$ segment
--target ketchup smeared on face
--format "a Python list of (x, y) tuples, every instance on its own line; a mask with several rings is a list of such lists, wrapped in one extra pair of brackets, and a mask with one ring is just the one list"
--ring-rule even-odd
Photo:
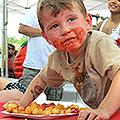
[(51, 42), (54, 47), (61, 51), (69, 52), (69, 53), (80, 48), (84, 42), (86, 38), (87, 31), (78, 25), (78, 26), (73, 29), (70, 31), (69, 32), (65, 31), (63, 35), (60, 37), (56, 37), (52, 38), (52, 41)]

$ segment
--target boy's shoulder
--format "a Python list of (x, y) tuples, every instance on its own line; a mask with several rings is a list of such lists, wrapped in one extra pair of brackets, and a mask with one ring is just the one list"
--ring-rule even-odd
[(54, 50), (50, 53), (50, 56), (57, 54), (61, 52), (63, 52), (57, 49), (56, 49)]
[(96, 30), (92, 30), (87, 33), (91, 34), (91, 37), (97, 39), (101, 38), (102, 37), (110, 37), (108, 35), (102, 32)]
[(56, 49), (57, 50), (52, 51), (49, 56), (49, 59), (51, 59), (55, 58), (56, 59), (61, 56), (66, 56), (66, 52), (61, 51)]
[(106, 47), (107, 44), (114, 46), (112, 45), (115, 44), (113, 39), (111, 38), (106, 34), (102, 32), (94, 30), (92, 30), (88, 32), (88, 36), (87, 40), (88, 38), (87, 42), (88, 40), (87, 45), (86, 51), (90, 51), (88, 52), (91, 53), (91, 50), (96, 51), (97, 48), (101, 48), (104, 47), (102, 48)]
[(87, 33), (90, 35), (89, 43), (94, 43), (94, 44), (99, 41), (104, 40), (111, 39), (113, 38), (111, 38), (106, 34), (102, 32), (96, 30), (92, 30)]

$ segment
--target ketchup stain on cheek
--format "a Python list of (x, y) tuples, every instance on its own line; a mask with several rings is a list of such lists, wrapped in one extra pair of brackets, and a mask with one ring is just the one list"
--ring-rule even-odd
[(78, 25), (79, 26), (74, 29), (75, 32), (78, 36), (79, 42), (82, 43), (83, 43), (86, 38), (87, 34), (87, 31)]
[(53, 37), (52, 40), (52, 45), (57, 49), (62, 51), (69, 52), (69, 53), (80, 48), (84, 42), (86, 38), (86, 34), (87, 34), (86, 30), (85, 30), (81, 27), (78, 25), (78, 26), (71, 30), (71, 32), (69, 31), (70, 32), (64, 31), (67, 33), (64, 35), (68, 36), (69, 39), (67, 40), (62, 38), (67, 38), (65, 37), (61, 37), (61, 39), (58, 37)]
[(52, 39), (53, 41), (52, 40), (52, 45), (57, 49), (62, 51), (66, 50), (65, 49), (63, 45), (63, 41), (58, 37)]

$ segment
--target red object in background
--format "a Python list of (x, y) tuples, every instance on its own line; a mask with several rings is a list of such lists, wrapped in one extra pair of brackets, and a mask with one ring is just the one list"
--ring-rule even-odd
[(24, 68), (23, 65), (22, 65), (25, 59), (27, 50), (27, 46), (24, 46), (24, 48), (23, 46), (17, 54), (14, 61), (13, 66), (13, 70), (16, 78), (19, 79), (21, 76), (22, 78), (23, 68)]
[(117, 41), (116, 41), (118, 46), (120, 46), (120, 39), (119, 37)]

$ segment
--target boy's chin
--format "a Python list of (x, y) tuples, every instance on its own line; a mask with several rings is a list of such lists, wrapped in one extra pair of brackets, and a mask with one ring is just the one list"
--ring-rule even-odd
[(77, 50), (76, 48), (71, 48), (73, 49), (67, 49), (63, 52), (65, 52), (71, 53)]
[(74, 47), (72, 46), (61, 48), (63, 47), (55, 48), (61, 51), (71, 53), (79, 49), (81, 47), (77, 45), (78, 46), (75, 45)]

